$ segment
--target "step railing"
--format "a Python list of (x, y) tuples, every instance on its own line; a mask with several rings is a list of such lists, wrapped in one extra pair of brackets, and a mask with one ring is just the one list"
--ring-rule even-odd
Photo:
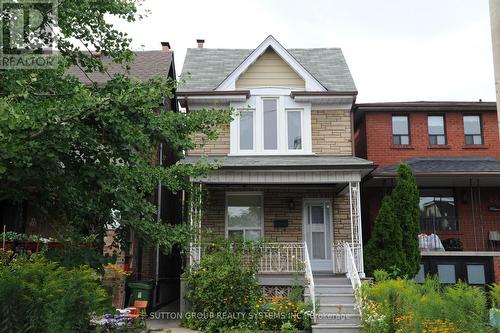
[(310, 297), (311, 301), (312, 301), (313, 313), (314, 316), (316, 315), (316, 309), (315, 288), (314, 279), (312, 271), (311, 263), (308, 250), (307, 244), (304, 241), (304, 260), (305, 276), (308, 284)]
[[(332, 245), (333, 273), (338, 274), (342, 274), (347, 273), (346, 258), (345, 246), (344, 246), (346, 242), (342, 242)], [(362, 267), (362, 248), (361, 244), (352, 243), (348, 243), (357, 269), (359, 274)]]
[(357, 308), (361, 316), (361, 308), (362, 296), (361, 294), (362, 290), (361, 285), (361, 281), (357, 267), (356, 260), (350, 245), (346, 241), (341, 245), (343, 246), (344, 258), (346, 273), (347, 278), (349, 278), (353, 289)]

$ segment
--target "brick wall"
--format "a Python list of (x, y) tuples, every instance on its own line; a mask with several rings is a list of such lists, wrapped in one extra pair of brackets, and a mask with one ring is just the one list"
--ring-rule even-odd
[(365, 113), (364, 126), (366, 126), (366, 135), (359, 138), (365, 142), (367, 149), (367, 159), (372, 161), (380, 167), (388, 166), (413, 157), (432, 156), (489, 156), (500, 157), (500, 145), (496, 112), (480, 112), (482, 118), (484, 145), (478, 146), (464, 146), (463, 115), (471, 113), (463, 112), (442, 112), (445, 116), (445, 128), (448, 142), (447, 146), (429, 146), (428, 141), (427, 112), (408, 112), (409, 118), (411, 142), (410, 147), (397, 147), (392, 145), (392, 112), (377, 112), (369, 111)]
[[(336, 196), (334, 192), (322, 189), (314, 190), (305, 190), (294, 188), (258, 188), (224, 187), (207, 187), (207, 196), (204, 207), (204, 214), (202, 223), (202, 227), (205, 232), (209, 231), (213, 234), (224, 237), (225, 231), (225, 195), (226, 191), (262, 191), (264, 195), (264, 238), (266, 241), (281, 242), (303, 242), (302, 231), (303, 220), (302, 211), (302, 200), (305, 198), (328, 198), (333, 199), (334, 241), (349, 240), (350, 238), (349, 198), (346, 196)], [(273, 219), (288, 219), (289, 225), (285, 230), (273, 228)], [(295, 208), (291, 210), (288, 207), (288, 203), (291, 198), (295, 203)]]
[(500, 283), (500, 257), (494, 257), (493, 260), (493, 266), (495, 283)]
[(194, 141), (199, 144), (205, 142), (205, 146), (191, 150), (188, 155), (194, 156), (205, 155), (225, 155), (229, 154), (230, 149), (230, 145), (229, 124), (218, 129), (219, 136), (217, 140), (209, 141), (205, 141), (206, 139), (205, 135), (197, 134), (195, 137)]
[(314, 153), (321, 155), (352, 155), (353, 151), (352, 146), (351, 110), (311, 110), (311, 117), (312, 149)]

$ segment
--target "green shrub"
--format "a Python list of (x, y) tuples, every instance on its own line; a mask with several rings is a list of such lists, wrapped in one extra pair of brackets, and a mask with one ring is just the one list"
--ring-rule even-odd
[(423, 332), (478, 333), (489, 332), (487, 321), (487, 309), (486, 294), (478, 288), (461, 283), (443, 288), (436, 277), (427, 277), (424, 283), (420, 285), (411, 280), (398, 279), (394, 280), (386, 279), (371, 285), (363, 285), (364, 304), (362, 309), (363, 313), (363, 332), (367, 333), (378, 332), (396, 332), (400, 333)]
[(499, 309), (500, 309), (500, 284), (497, 284), (495, 283), (491, 285), (489, 293), (490, 298), (492, 307)]
[(291, 323), (289, 322), (287, 322), (281, 325), (281, 332), (284, 333), (298, 333), (298, 329)]
[(199, 266), (191, 271), (184, 274), (187, 286), (186, 299), (191, 307), (189, 312), (184, 319), (187, 327), (208, 332), (220, 332), (225, 329), (241, 328), (246, 325), (256, 303), (261, 293), (257, 279), (257, 271), (255, 263), (246, 259), (255, 258), (253, 254), (244, 256), (242, 248), (236, 244), (223, 244), (201, 259)]
[(29, 258), (16, 258), (10, 261), (0, 261), (0, 328), (0, 333), (25, 332), (42, 333), (87, 332), (92, 313), (102, 313), (111, 309), (108, 295), (100, 285), (98, 274), (93, 270), (84, 266), (70, 269), (62, 267), (40, 256), (35, 255)]

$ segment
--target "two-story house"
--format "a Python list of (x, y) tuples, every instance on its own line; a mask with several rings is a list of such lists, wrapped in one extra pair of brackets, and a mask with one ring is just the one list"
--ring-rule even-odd
[(420, 192), (421, 232), (427, 235), (436, 234), (440, 238), (422, 238), (422, 266), (417, 279), (422, 280), (425, 273), (437, 274), (442, 283), (454, 283), (460, 279), (474, 285), (482, 285), (500, 280), (500, 145), (496, 109), (496, 104), (488, 102), (408, 102), (404, 103), (368, 103), (355, 105), (355, 131), (357, 156), (371, 160), (377, 165), (377, 169), (364, 181), (362, 191), (364, 239), (368, 239), (384, 195), (394, 187), (397, 166), (402, 160), (410, 165), (415, 175)]
[[(177, 91), (179, 102), (189, 113), (204, 108), (231, 108), (235, 110), (234, 119), (228, 127), (220, 129), (220, 138), (197, 150), (189, 151), (182, 163), (194, 163), (204, 158), (221, 163), (221, 167), (202, 179), (191, 180), (203, 184), (207, 194), (200, 219), (193, 221), (202, 230), (201, 243), (205, 231), (228, 239), (263, 240), (260, 273), (261, 284), (271, 287), (283, 287), (291, 283), (291, 273), (305, 269), (309, 266), (314, 278), (320, 273), (346, 272), (343, 244), (348, 243), (355, 258), (357, 271), (363, 274), (359, 188), (361, 179), (373, 169), (373, 163), (354, 156), (352, 109), (357, 91), (342, 52), (339, 48), (299, 49), (286, 49), (271, 35), (254, 49), (211, 49), (203, 47), (203, 41), (199, 41), (198, 48), (188, 49), (182, 72), (188, 82)], [(203, 253), (202, 245), (194, 244), (191, 257), (196, 261)]]

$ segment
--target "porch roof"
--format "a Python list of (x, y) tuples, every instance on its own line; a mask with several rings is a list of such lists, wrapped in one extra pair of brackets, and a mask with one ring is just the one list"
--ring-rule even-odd
[[(500, 174), (500, 160), (492, 157), (483, 157), (479, 156), (469, 157), (440, 157), (421, 157), (413, 158), (403, 161), (409, 165), (416, 176), (420, 175), (425, 176), (440, 175), (438, 176), (449, 175), (458, 176), (462, 175), (466, 176), (477, 175), (496, 175)], [(396, 175), (398, 164), (394, 164), (390, 166), (378, 169), (373, 173), (374, 177), (392, 177)]]
[(208, 157), (194, 156), (189, 156), (178, 162), (184, 164), (191, 164), (201, 161), (206, 161), (210, 163), (218, 163), (220, 168), (212, 171), (205, 177), (192, 180), (215, 184), (337, 184), (351, 182), (358, 182), (373, 169), (373, 163), (369, 161), (355, 157), (347, 156), (326, 156), (308, 155), (306, 156), (212, 156)]
[(200, 161), (206, 161), (209, 163), (219, 163), (222, 169), (253, 170), (274, 170), (278, 169), (283, 170), (312, 170), (319, 169), (323, 170), (327, 169), (348, 170), (372, 170), (374, 166), (373, 162), (367, 160), (352, 156), (310, 155), (299, 155), (293, 156), (288, 155), (284, 156), (210, 156), (206, 157), (198, 156), (187, 156), (178, 163), (185, 164), (193, 164)]

